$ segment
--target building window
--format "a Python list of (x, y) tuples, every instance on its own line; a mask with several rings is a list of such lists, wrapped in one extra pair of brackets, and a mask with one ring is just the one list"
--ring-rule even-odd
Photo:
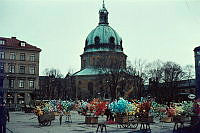
[(99, 44), (100, 43), (100, 39), (97, 35), (94, 40), (95, 42), (95, 44)]
[(35, 67), (34, 66), (30, 66), (29, 69), (29, 73), (31, 74), (35, 74)]
[(11, 60), (15, 60), (15, 53), (13, 52), (10, 53), (10, 58)]
[(29, 88), (34, 88), (34, 80), (30, 80), (29, 83)]
[(30, 57), (30, 61), (35, 61), (35, 54), (31, 54)]
[(0, 59), (4, 59), (5, 57), (5, 52), (1, 51), (0, 52)]
[(19, 86), (20, 88), (24, 88), (24, 83), (25, 85), (24, 80), (19, 80)]
[(25, 66), (19, 66), (19, 73), (24, 74), (25, 72)]
[(89, 45), (88, 44), (88, 40), (86, 38), (85, 42), (85, 46)]
[(0, 78), (0, 86), (2, 89), (3, 85), (3, 80), (4, 79)]
[(10, 88), (14, 88), (14, 79), (9, 79), (9, 86)]
[(11, 73), (15, 73), (15, 65), (9, 65), (9, 72)]
[(111, 36), (109, 40), (110, 44), (114, 44), (115, 38)]
[(20, 46), (25, 47), (26, 43), (25, 42), (21, 42), (20, 45)]
[(5, 41), (4, 40), (0, 40), (0, 45), (5, 45)]
[(4, 63), (0, 63), (0, 73), (4, 73)]
[(82, 60), (82, 67), (85, 68), (86, 64), (86, 60)]
[(20, 61), (25, 61), (25, 53), (20, 53)]
[(96, 61), (94, 57), (93, 60), (93, 65), (96, 65)]

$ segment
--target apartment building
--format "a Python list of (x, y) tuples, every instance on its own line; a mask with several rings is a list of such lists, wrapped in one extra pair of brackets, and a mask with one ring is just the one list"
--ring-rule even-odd
[(6, 98), (8, 104), (13, 105), (26, 104), (26, 105), (30, 103), (32, 98), (32, 95), (35, 90), (39, 89), (39, 57), (41, 50), (41, 49), (27, 43), (27, 42), (19, 40), (15, 37), (8, 38), (0, 37), (0, 91), (3, 96), (2, 97)]

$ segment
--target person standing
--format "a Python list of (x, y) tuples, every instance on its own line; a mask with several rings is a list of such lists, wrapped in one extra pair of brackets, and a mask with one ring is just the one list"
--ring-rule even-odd
[(62, 116), (64, 115), (62, 111), (61, 111), (59, 119), (60, 123), (61, 126), (62, 123)]
[(6, 133), (6, 122), (8, 121), (9, 123), (9, 118), (10, 120), (9, 115), (9, 114), (8, 110), (5, 105), (5, 102), (4, 102), (0, 104), (0, 133)]

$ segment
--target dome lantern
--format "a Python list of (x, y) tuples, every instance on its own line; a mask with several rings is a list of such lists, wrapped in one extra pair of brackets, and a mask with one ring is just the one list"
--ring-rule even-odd
[(103, 0), (103, 4), (102, 9), (99, 10), (99, 24), (104, 24), (108, 25), (109, 24), (108, 21), (108, 14), (109, 14), (106, 8), (105, 9), (105, 5), (104, 0)]

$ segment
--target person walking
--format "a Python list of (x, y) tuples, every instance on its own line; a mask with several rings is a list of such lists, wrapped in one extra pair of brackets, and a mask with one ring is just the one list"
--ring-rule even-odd
[(5, 102), (1, 102), (3, 103), (0, 103), (0, 133), (6, 133), (6, 122), (8, 121), (9, 123), (9, 119), (10, 119), (8, 110), (5, 105)]

